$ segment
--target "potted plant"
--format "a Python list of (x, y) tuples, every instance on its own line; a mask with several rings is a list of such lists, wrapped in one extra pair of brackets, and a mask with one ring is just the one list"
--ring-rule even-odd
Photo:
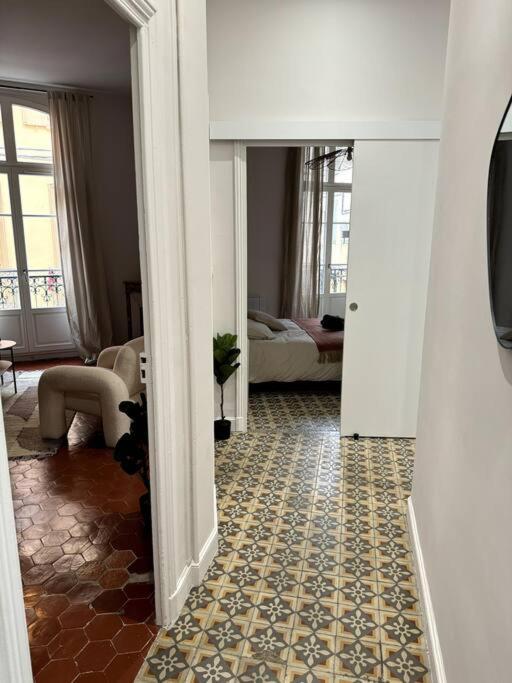
[(213, 340), (214, 373), (217, 382), (220, 387), (221, 397), (220, 403), (221, 413), (221, 419), (215, 420), (214, 425), (214, 434), (216, 440), (225, 440), (230, 437), (231, 427), (231, 422), (225, 418), (224, 409), (224, 386), (227, 381), (240, 365), (236, 360), (240, 354), (240, 349), (236, 347), (237, 337), (238, 336), (228, 333), (222, 335), (218, 334)]
[(113, 456), (127, 474), (133, 475), (138, 474), (141, 478), (147, 490), (139, 499), (139, 505), (143, 517), (145, 529), (149, 533), (151, 529), (150, 479), (149, 472), (148, 437), (148, 426), (147, 403), (145, 394), (141, 394), (141, 403), (129, 401), (120, 402), (119, 410), (128, 416), (131, 421), (129, 433), (125, 433), (119, 440), (115, 446)]

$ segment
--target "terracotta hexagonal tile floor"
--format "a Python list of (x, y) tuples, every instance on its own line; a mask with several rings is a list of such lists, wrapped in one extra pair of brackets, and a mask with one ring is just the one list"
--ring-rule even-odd
[[(10, 467), (33, 670), (36, 683), (120, 683), (133, 681), (158, 630), (154, 623), (154, 588), (152, 582), (152, 552), (150, 540), (145, 533), (137, 502), (144, 489), (140, 481), (123, 473), (112, 457), (112, 451), (102, 446), (94, 423), (80, 415), (75, 418), (67, 443), (53, 458), (10, 462)], [(26, 364), (31, 371), (43, 365)]]

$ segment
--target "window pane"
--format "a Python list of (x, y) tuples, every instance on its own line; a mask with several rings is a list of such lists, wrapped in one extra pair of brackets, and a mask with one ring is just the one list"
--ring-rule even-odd
[(62, 276), (58, 230), (55, 209), (54, 181), (52, 176), (46, 175), (34, 175), (27, 174), (19, 176), (20, 190), (30, 293), (32, 308), (60, 307), (65, 305), (63, 280)]
[(10, 198), (8, 182), (8, 177), (6, 173), (0, 173), (0, 215), (6, 214), (11, 215)]
[(42, 217), (24, 216), (23, 220), (31, 301), (32, 308), (41, 308), (65, 306), (58, 234), (56, 217)]
[(11, 309), (15, 309), (20, 307), (19, 292), (19, 285), (16, 264), (16, 256), (15, 252), (12, 219), (7, 216), (0, 216), (0, 310)]
[(60, 270), (60, 254), (56, 219), (52, 217), (24, 217), (23, 221), (27, 258), (27, 263), (29, 270)]
[(22, 211), (24, 216), (33, 215), (55, 216), (56, 212), (55, 205), (55, 198), (54, 181), (53, 176), (47, 175), (19, 175), (21, 199), (22, 201)]
[(331, 261), (330, 293), (346, 293), (348, 255), (349, 235), (349, 223), (334, 223), (332, 227)]
[(0, 107), (0, 161), (5, 161), (6, 159), (5, 145), (2, 121), (2, 116), (1, 105)]
[(334, 195), (333, 220), (335, 222), (347, 222), (349, 221), (351, 206), (351, 192), (335, 192)]
[(0, 216), (0, 269), (3, 271), (8, 270), (6, 271), (16, 270), (16, 259), (12, 221), (11, 217), (5, 216)]
[(331, 265), (329, 289), (330, 293), (345, 293), (346, 289), (350, 222), (351, 196), (351, 192), (335, 192), (333, 199), (333, 218), (331, 248)]
[(51, 131), (50, 126), (50, 119), (48, 114), (40, 110), (18, 105), (12, 105), (14, 125), (16, 152), (17, 160), (21, 162), (46, 163), (52, 163)]
[(337, 183), (352, 183), (352, 176), (353, 162), (346, 159), (344, 156), (342, 162), (339, 158), (336, 163), (335, 176), (334, 181)]

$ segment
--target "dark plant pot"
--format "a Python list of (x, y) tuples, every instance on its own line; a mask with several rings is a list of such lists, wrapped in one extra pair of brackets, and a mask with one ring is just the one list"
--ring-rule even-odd
[(219, 419), (214, 421), (214, 435), (216, 441), (221, 440), (226, 440), (230, 438), (231, 428), (231, 424), (230, 420), (224, 419)]

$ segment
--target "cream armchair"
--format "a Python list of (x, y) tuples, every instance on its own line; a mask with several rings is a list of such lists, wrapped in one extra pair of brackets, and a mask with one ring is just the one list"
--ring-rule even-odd
[(45, 370), (40, 379), (38, 389), (40, 425), (41, 437), (56, 439), (65, 435), (68, 428), (65, 414), (67, 410), (87, 413), (101, 417), (106, 445), (113, 448), (120, 437), (129, 430), (130, 419), (118, 410), (120, 402), (126, 400), (138, 401), (143, 387), (140, 381), (140, 364), (139, 355), (144, 349), (144, 338), (140, 337), (120, 346), (115, 346), (104, 349), (99, 355), (96, 367), (72, 366), (57, 366)]

